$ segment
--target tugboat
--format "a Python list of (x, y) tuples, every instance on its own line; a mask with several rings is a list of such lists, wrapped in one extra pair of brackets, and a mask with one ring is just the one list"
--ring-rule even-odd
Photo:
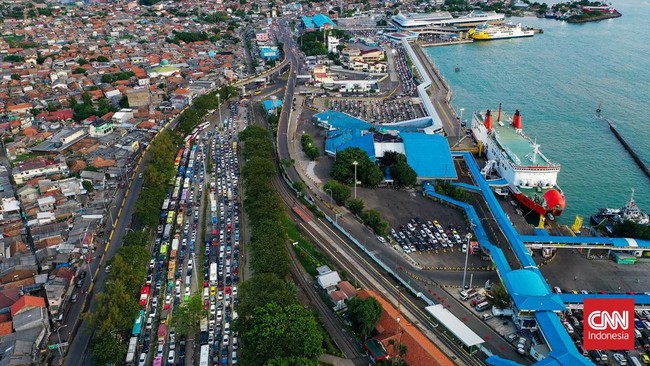
[(630, 199), (625, 206), (619, 209), (617, 208), (601, 208), (597, 214), (591, 216), (591, 221), (593, 225), (604, 227), (610, 235), (612, 234), (614, 225), (622, 222), (629, 221), (642, 225), (650, 225), (650, 215), (649, 215), (638, 208), (634, 199), (634, 188), (633, 190)]
[(551, 161), (539, 150), (540, 146), (523, 132), (522, 118), (518, 109), (512, 118), (503, 113), (500, 104), (495, 123), (490, 110), (473, 113), (471, 132), (488, 159), (484, 175), (488, 175), (490, 170), (495, 170), (507, 183), (508, 189), (517, 200), (529, 209), (552, 220), (561, 215), (566, 205), (565, 197), (557, 182), (557, 176), (560, 170), (560, 165)]

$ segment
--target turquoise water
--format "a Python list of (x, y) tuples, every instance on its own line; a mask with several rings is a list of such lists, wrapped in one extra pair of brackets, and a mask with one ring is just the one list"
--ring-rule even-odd
[[(642, 172), (611, 132), (604, 121), (597, 118), (595, 110), (602, 101), (602, 115), (615, 123), (619, 131), (646, 162), (650, 165), (650, 43), (644, 34), (650, 18), (650, 1), (625, 0), (612, 3), (624, 15), (620, 18), (584, 24), (572, 24), (554, 20), (529, 17), (508, 19), (529, 26), (543, 29), (544, 33), (527, 38), (428, 48), (426, 52), (447, 80), (453, 91), (452, 105), (457, 109), (464, 108), (463, 119), (470, 119), (472, 111), (489, 108), (496, 110), (500, 101), (511, 116), (516, 108), (521, 110), (524, 131), (541, 145), (541, 150), (549, 159), (562, 165), (558, 180), (567, 198), (567, 208), (560, 221), (567, 223), (572, 222), (575, 215), (583, 215), (585, 220), (600, 207), (621, 207), (629, 198), (632, 188), (636, 189), (636, 201), (643, 210), (650, 211), (650, 180)], [(461, 68), (461, 72), (453, 72), (456, 66)]]

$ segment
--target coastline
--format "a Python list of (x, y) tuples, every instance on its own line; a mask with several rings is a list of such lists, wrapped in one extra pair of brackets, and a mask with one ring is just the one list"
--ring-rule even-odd
[(569, 23), (574, 23), (576, 24), (592, 22), (608, 19), (618, 18), (622, 16), (623, 15), (619, 12), (615, 12), (617, 13), (613, 13), (601, 14), (602, 15), (592, 17), (575, 19), (576, 18), (570, 18), (566, 21)]

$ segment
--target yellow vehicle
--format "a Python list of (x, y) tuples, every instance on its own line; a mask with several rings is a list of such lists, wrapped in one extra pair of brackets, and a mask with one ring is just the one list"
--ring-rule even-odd
[(261, 90), (257, 90), (253, 93), (256, 95), (260, 95), (261, 94)]
[(645, 364), (650, 364), (650, 358), (647, 354), (643, 353), (640, 354), (641, 361)]

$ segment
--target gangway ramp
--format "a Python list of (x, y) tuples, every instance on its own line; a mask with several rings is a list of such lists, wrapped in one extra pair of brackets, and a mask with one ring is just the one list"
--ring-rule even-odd
[(650, 241), (638, 239), (628, 238), (590, 237), (592, 236), (562, 236), (540, 235), (520, 235), (521, 239), (527, 246), (534, 249), (551, 248), (578, 249), (605, 249), (623, 251), (650, 251)]

